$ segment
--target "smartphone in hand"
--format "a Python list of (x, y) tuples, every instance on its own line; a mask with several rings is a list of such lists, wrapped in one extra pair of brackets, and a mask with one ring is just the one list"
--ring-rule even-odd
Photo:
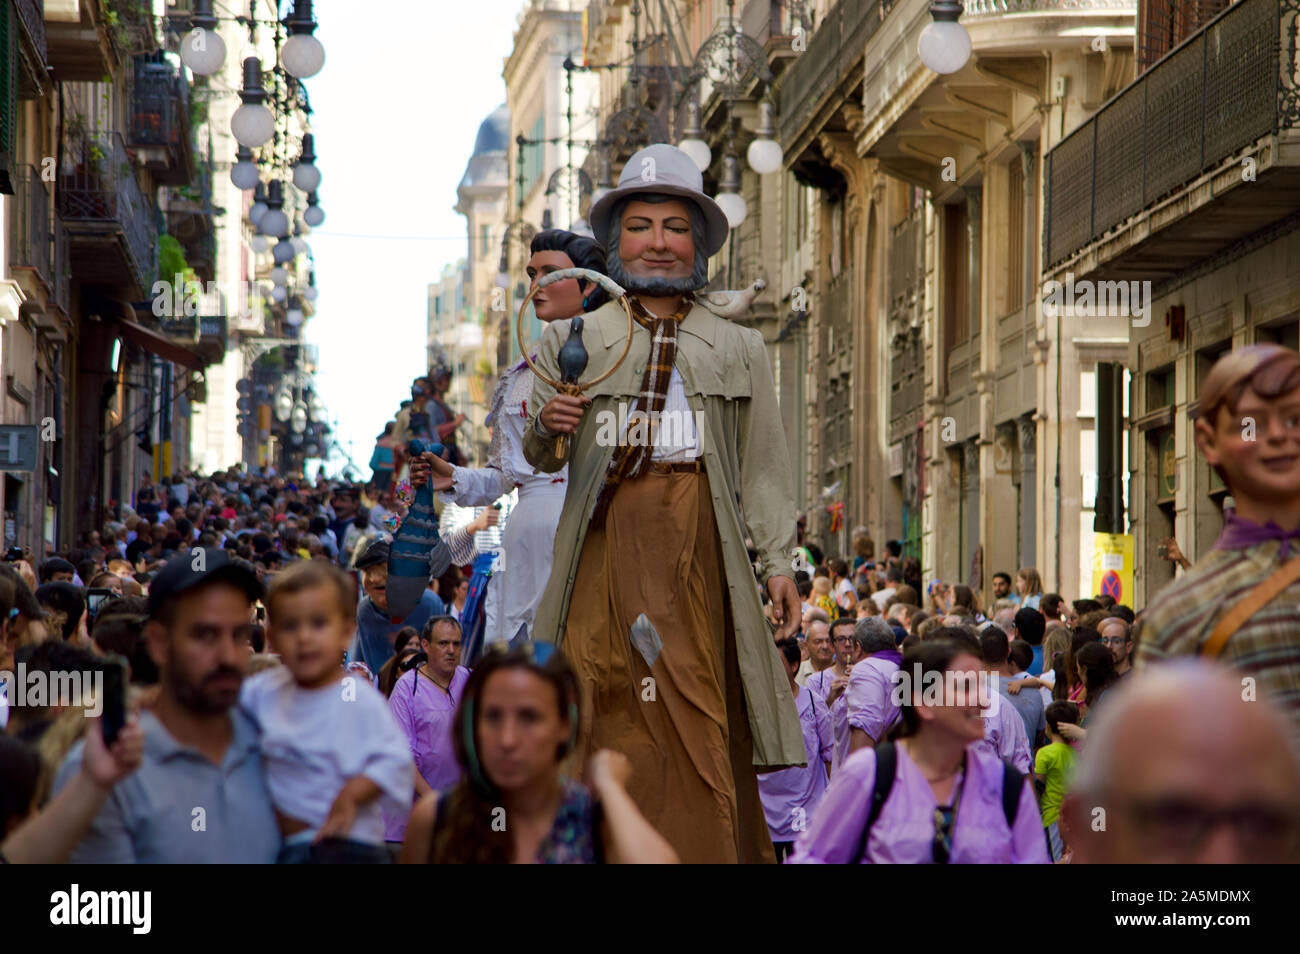
[(106, 746), (111, 747), (125, 725), (126, 717), (127, 661), (119, 655), (111, 654), (104, 658), (103, 685), (104, 698), (101, 719), (102, 732)]

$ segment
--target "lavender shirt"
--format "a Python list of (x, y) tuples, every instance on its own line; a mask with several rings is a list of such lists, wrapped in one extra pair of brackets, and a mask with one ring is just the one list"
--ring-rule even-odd
[(974, 745), (994, 757), (1011, 763), (1022, 774), (1031, 775), (1031, 750), (1023, 721), (1014, 707), (994, 691), (990, 703), (990, 715), (985, 717), (985, 740)]
[[(430, 680), (412, 669), (399, 678), (388, 701), (391, 714), (408, 741), (418, 772), (432, 788), (440, 791), (455, 785), (460, 779), (461, 771), (454, 754), (452, 743), (452, 722), (470, 672), (466, 667), (458, 666), (449, 685), (449, 692), (444, 692)], [(386, 814), (386, 840), (403, 841), (409, 810), (400, 817)]]
[[(869, 834), (864, 855), (853, 858), (868, 818), (875, 770), (875, 749), (865, 748), (853, 754), (836, 774), (808, 829), (798, 841), (789, 863), (818, 864), (867, 863), (932, 863), (933, 815), (937, 802), (931, 788), (902, 745), (898, 745), (895, 784)], [(1049, 863), (1037, 801), (1027, 779), (1022, 790), (1014, 827), (1009, 831), (1002, 804), (1003, 764), (976, 744), (967, 748), (968, 780), (960, 770), (961, 797), (953, 829), (951, 864)]]
[(894, 688), (894, 674), (900, 668), (897, 662), (874, 655), (855, 664), (851, 673), (847, 690), (848, 726), (862, 730), (878, 743), (899, 715), (899, 708), (892, 700)]
[[(847, 693), (842, 691), (833, 704), (829, 706), (834, 747), (833, 768), (837, 769), (849, 755), (850, 727), (848, 717)], [(805, 685), (825, 699), (829, 693), (836, 674), (833, 667), (809, 676)]]
[(832, 761), (832, 741), (829, 716), (823, 697), (805, 686), (796, 697), (796, 706), (801, 723), (808, 764), (802, 767), (797, 766), (770, 773), (761, 773), (757, 776), (760, 796), (771, 835), (773, 841), (792, 841), (807, 828), (810, 820), (827, 787), (826, 762)]

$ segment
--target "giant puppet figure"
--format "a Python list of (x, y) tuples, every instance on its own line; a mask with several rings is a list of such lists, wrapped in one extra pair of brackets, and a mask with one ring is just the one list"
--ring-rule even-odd
[[(708, 259), (726, 242), (729, 226), (719, 206), (702, 192), (702, 176), (687, 155), (671, 145), (655, 144), (630, 157), (617, 187), (592, 205), (588, 220), (605, 250), (609, 276), (628, 291), (636, 321), (630, 351), (615, 373), (579, 397), (560, 393), (537, 376), (523, 448), (529, 464), (551, 473), (568, 463), (570, 480), (557, 532), (552, 573), (535, 616), (534, 639), (557, 642), (574, 665), (584, 692), (579, 753), (608, 748), (623, 752), (634, 766), (628, 792), (685, 862), (771, 862), (773, 855), (754, 772), (805, 763), (806, 753), (789, 685), (767, 622), (744, 538), (751, 537), (782, 636), (795, 632), (801, 615), (791, 564), (796, 523), (791, 462), (761, 333), (724, 319), (696, 302), (693, 293), (706, 285)], [(627, 315), (616, 302), (586, 314), (587, 377), (598, 378), (616, 361), (627, 339)], [(569, 335), (569, 320), (548, 324), (539, 343), (537, 365), (553, 380), (560, 376), (558, 354)], [(559, 435), (571, 436), (565, 460), (555, 454)]]
[(1211, 549), (1190, 569), (1149, 601), (1135, 632), (1137, 668), (1174, 656), (1193, 655), (1216, 657), (1255, 679), (1260, 693), (1271, 696), (1285, 708), (1300, 741), (1300, 353), (1278, 345), (1258, 344), (1234, 349), (1214, 363), (1200, 391), (1194, 433), (1200, 453), (1225, 482), (1236, 506), (1226, 511), (1223, 530)]

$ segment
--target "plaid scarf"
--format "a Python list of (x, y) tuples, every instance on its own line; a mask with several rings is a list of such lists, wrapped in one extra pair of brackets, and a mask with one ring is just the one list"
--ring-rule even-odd
[[(664, 407), (675, 360), (679, 322), (689, 313), (695, 297), (687, 291), (679, 310), (671, 316), (661, 318), (651, 315), (636, 297), (629, 296), (634, 319), (643, 327), (651, 331), (652, 341), (640, 391), (628, 419), (630, 423), (639, 415), (645, 415), (648, 427), (658, 420)], [(654, 437), (652, 427), (650, 440), (640, 442), (635, 446), (626, 442), (626, 435), (622, 435), (612, 457), (592, 515), (591, 526), (597, 528), (602, 526), (610, 503), (619, 485), (625, 480), (643, 476), (648, 470), (652, 460)], [(633, 424), (629, 423), (628, 431), (632, 430)]]

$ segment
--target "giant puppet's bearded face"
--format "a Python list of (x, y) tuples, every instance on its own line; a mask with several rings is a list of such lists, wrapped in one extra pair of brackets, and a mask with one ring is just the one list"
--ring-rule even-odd
[(629, 292), (650, 297), (671, 297), (703, 287), (707, 281), (707, 256), (703, 253), (705, 229), (704, 217), (698, 206), (688, 200), (656, 194), (630, 196), (614, 209), (613, 226), (607, 239), (606, 252), (610, 277)]

